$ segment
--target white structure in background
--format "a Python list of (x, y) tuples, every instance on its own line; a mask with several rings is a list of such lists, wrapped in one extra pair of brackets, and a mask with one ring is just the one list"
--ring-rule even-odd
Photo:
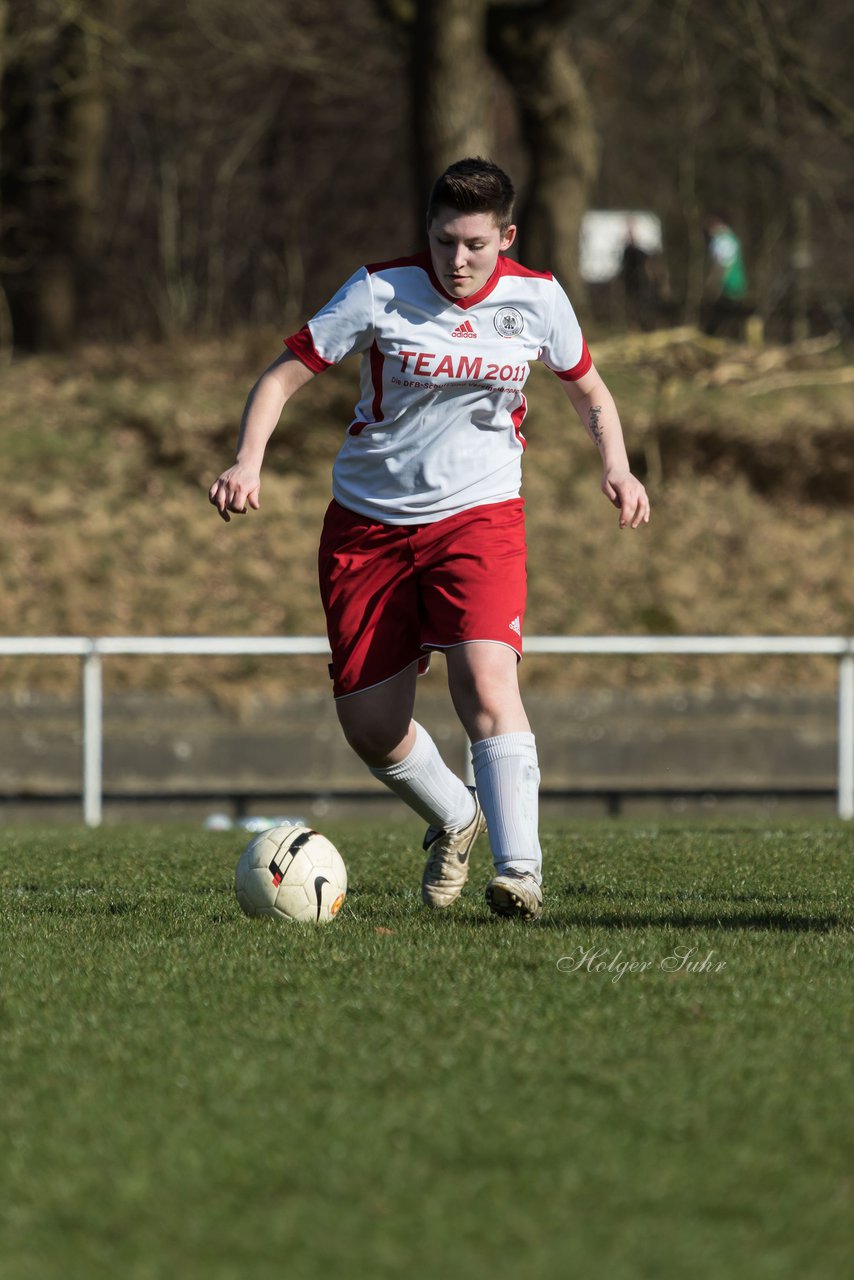
[(663, 247), (661, 220), (657, 215), (647, 211), (588, 211), (583, 217), (580, 231), (579, 246), (581, 276), (585, 282), (596, 284), (607, 283), (620, 275), (623, 254), (630, 232), (637, 247), (650, 255), (661, 254)]

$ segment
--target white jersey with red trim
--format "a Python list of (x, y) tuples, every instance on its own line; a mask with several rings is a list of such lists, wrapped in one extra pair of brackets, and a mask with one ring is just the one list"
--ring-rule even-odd
[(342, 506), (369, 518), (394, 525), (432, 522), (477, 506), (505, 501), (519, 495), (524, 438), (521, 429), (527, 407), (523, 390), (532, 361), (540, 359), (561, 378), (573, 380), (583, 376), (592, 363), (576, 317), (564, 290), (551, 274), (531, 271), (500, 255), (492, 278), (473, 296), (456, 300), (445, 291), (433, 272), (429, 252), (359, 269), (300, 331), (285, 340), (289, 349), (317, 373), (357, 351), (362, 354), (360, 399), (333, 468), (333, 496)]

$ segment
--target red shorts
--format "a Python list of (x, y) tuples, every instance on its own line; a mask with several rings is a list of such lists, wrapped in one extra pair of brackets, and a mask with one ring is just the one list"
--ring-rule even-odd
[(526, 592), (526, 550), (523, 500), (519, 498), (502, 503), (477, 507), (436, 522), (403, 526), (376, 522), (345, 509), (333, 500), (326, 513), (319, 550), (320, 587), (333, 659), (330, 669), (335, 698), (358, 692), (388, 680), (418, 660), (426, 670), (426, 650), (447, 648), (470, 641), (495, 641), (511, 647), (521, 658)]

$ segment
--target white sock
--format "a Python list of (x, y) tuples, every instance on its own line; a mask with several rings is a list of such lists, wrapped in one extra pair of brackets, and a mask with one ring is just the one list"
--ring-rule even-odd
[(416, 732), (415, 743), (409, 755), (399, 763), (380, 768), (371, 767), (370, 772), (409, 805), (415, 812), (432, 826), (448, 830), (461, 830), (472, 821), (475, 811), (474, 798), (464, 782), (447, 767), (429, 733), (421, 726), (413, 721)]
[(538, 835), (538, 791), (540, 776), (534, 735), (530, 733), (512, 733), (489, 738), (472, 744), (471, 754), (479, 800), (487, 821), (489, 838), (496, 870), (500, 875), (509, 870), (532, 874), (541, 882), (542, 858)]

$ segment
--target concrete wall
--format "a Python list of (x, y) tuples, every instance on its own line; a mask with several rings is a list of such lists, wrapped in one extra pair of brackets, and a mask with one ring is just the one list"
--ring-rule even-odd
[[(835, 811), (837, 710), (833, 695), (697, 693), (651, 694), (604, 692), (553, 698), (543, 694), (526, 694), (526, 703), (539, 743), (544, 811), (598, 812), (681, 808), (690, 801), (710, 806), (713, 793), (777, 792), (777, 807)], [(205, 701), (146, 694), (110, 696), (106, 699), (104, 776), (108, 813), (194, 816), (217, 807), (268, 809), (273, 800), (330, 809), (334, 793), (352, 793), (347, 805), (360, 811), (384, 811), (385, 797), (343, 741), (329, 697), (313, 691), (238, 712)], [(0, 802), (7, 817), (48, 807), (61, 816), (80, 814), (81, 705), (38, 695), (0, 699)], [(467, 746), (444, 691), (421, 691), (416, 714), (435, 737), (450, 765), (463, 770)]]

